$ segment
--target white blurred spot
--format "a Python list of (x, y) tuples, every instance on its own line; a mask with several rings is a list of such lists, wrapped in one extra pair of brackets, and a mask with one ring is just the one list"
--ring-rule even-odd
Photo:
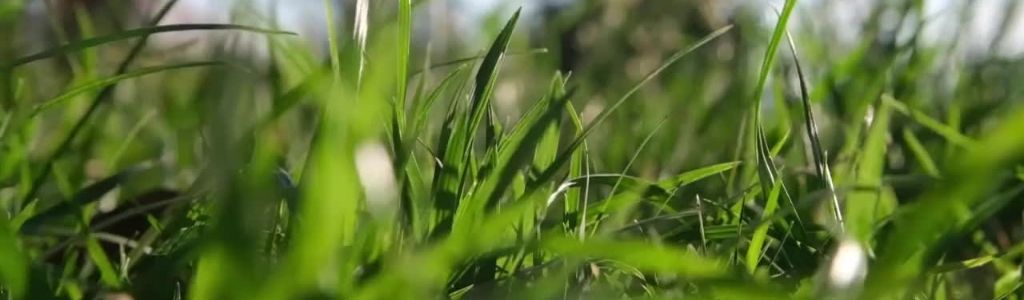
[(840, 243), (829, 266), (828, 274), (828, 278), (830, 286), (837, 289), (846, 289), (858, 286), (863, 282), (867, 272), (867, 260), (865, 252), (857, 241), (850, 239), (846, 239)]
[(868, 109), (867, 109), (865, 114), (864, 119), (865, 122), (867, 127), (869, 127), (873, 124), (874, 114), (874, 110), (873, 106), (869, 105)]
[(357, 149), (355, 153), (357, 173), (366, 196), (367, 203), (373, 211), (386, 208), (392, 205), (397, 195), (393, 169), (391, 160), (387, 150), (383, 145), (374, 142), (361, 145)]
[(594, 98), (590, 102), (585, 105), (583, 111), (579, 114), (581, 114), (582, 122), (585, 125), (589, 124), (596, 119), (596, 118), (604, 109), (604, 104), (601, 102), (605, 101), (599, 97)]

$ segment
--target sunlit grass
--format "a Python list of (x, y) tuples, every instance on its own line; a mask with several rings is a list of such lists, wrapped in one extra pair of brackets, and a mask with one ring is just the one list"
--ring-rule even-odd
[[(438, 64), (414, 34), (419, 1), (355, 1), (348, 15), (324, 0), (328, 28), (327, 57), (320, 58), (296, 36), (273, 27), (225, 24), (157, 24), (176, 2), (172, 0), (142, 25), (101, 34), (83, 25), (75, 38), (32, 53), (0, 44), (0, 264), (0, 299), (99, 299), (131, 295), (134, 299), (465, 298), (806, 298), (851, 299), (1020, 297), (1021, 197), (1024, 187), (1024, 116), (1014, 84), (991, 81), (1016, 73), (962, 68), (956, 90), (948, 95), (926, 89), (938, 60), (916, 56), (936, 49), (911, 40), (892, 47), (876, 44), (883, 33), (865, 31), (861, 47), (837, 61), (820, 57), (828, 38), (788, 33), (787, 23), (801, 13), (794, 0), (786, 1), (768, 29), (743, 18), (678, 38), (672, 48), (655, 54), (622, 52), (616, 40), (577, 55), (595, 59), (564, 72), (549, 64), (565, 45), (529, 43), (522, 9), (505, 16), (478, 55), (443, 57)], [(147, 47), (149, 36), (189, 30), (212, 30), (267, 39), (270, 56), (244, 55), (237, 43), (221, 42), (208, 57), (175, 56)], [(0, 32), (16, 34), (18, 12), (20, 2), (0, 5)], [(659, 58), (636, 74), (602, 65), (636, 63), (644, 54)], [(501, 111), (500, 101), (512, 101), (523, 113)], [(94, 11), (79, 10), (78, 21), (86, 24)], [(503, 93), (503, 83), (516, 83), (517, 93)], [(624, 27), (649, 21), (633, 15)], [(920, 7), (906, 6), (905, 15), (924, 12)]]

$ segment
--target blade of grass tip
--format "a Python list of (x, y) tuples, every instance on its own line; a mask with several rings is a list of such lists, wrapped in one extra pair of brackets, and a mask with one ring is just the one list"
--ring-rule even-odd
[[(454, 182), (449, 181), (450, 178), (445, 178), (445, 185), (455, 186), (455, 193), (460, 194), (466, 191), (471, 179), (475, 177), (477, 163), (473, 153), (477, 133), (484, 120), (490, 113), (490, 100), (502, 57), (510, 42), (512, 33), (520, 15), (521, 10), (517, 10), (507, 22), (490, 47), (475, 76), (473, 90), (468, 109), (465, 115), (456, 118), (459, 122), (451, 133), (454, 139), (449, 142), (450, 149), (445, 149), (445, 165), (453, 167), (456, 177)], [(493, 124), (489, 123), (486, 129), (490, 137)], [(463, 210), (460, 206), (456, 211), (456, 215)], [(488, 149), (493, 149), (493, 145), (489, 145)]]
[(762, 97), (769, 73), (774, 63), (778, 47), (786, 30), (789, 18), (796, 4), (796, 0), (786, 0), (781, 13), (778, 18), (777, 22), (770, 40), (765, 52), (760, 69), (757, 82), (752, 99), (755, 113), (753, 125), (756, 127), (760, 122), (760, 102)]
[(358, 92), (361, 85), (365, 68), (365, 62), (367, 43), (369, 16), (369, 1), (365, 0), (357, 0), (356, 3), (355, 13), (353, 29), (353, 38), (355, 41), (358, 53), (357, 54), (358, 59), (357, 70), (356, 91)]
[(696, 50), (713, 40), (729, 31), (734, 25), (728, 25), (714, 31), (687, 47), (676, 52), (656, 69), (650, 72), (610, 106), (603, 110), (589, 123), (559, 155), (554, 164), (532, 181), (533, 185), (544, 183), (553, 178), (555, 174), (564, 164), (572, 154), (586, 139), (593, 131), (596, 127), (602, 123), (627, 100), (643, 86), (658, 75), (663, 71), (686, 55)]
[[(489, 115), (490, 107), (490, 100), (499, 69), (501, 60), (511, 40), (511, 35), (520, 15), (521, 10), (518, 9), (508, 21), (488, 51), (477, 72), (475, 80), (475, 85), (469, 110), (469, 117), (467, 121), (464, 140), (467, 144), (463, 149), (463, 160), (467, 159), (473, 147), (471, 146), (474, 142), (476, 133), (484, 118)], [(492, 127), (490, 123), (488, 127)]]
[(152, 25), (148, 27), (133, 29), (109, 35), (91, 38), (72, 42), (53, 48), (15, 59), (4, 68), (13, 68), (39, 60), (71, 52), (81, 51), (90, 48), (127, 39), (136, 38), (141, 38), (145, 39), (154, 34), (159, 33), (189, 31), (200, 30), (229, 30), (250, 32), (268, 34), (298, 35), (294, 32), (266, 29), (242, 25), (226, 24), (189, 24), (155, 25), (157, 23), (151, 23)]
[[(798, 79), (800, 84), (801, 98), (803, 105), (805, 117), (805, 124), (814, 154), (816, 169), (820, 178), (824, 176), (824, 167), (823, 152), (818, 134), (818, 131), (811, 107), (809, 94), (809, 90), (806, 83), (806, 79), (799, 61), (794, 41), (787, 28), (785, 32), (793, 60), (797, 71)], [(805, 234), (806, 229), (790, 193), (786, 187), (784, 182), (780, 182), (782, 185), (783, 193), (793, 211), (795, 217), (800, 230), (801, 235)], [(772, 150), (773, 156), (778, 150)]]
[(805, 122), (805, 129), (811, 145), (813, 157), (817, 174), (820, 178), (824, 176), (824, 153), (820, 141), (818, 128), (815, 120), (806, 80), (796, 50), (794, 41), (789, 31), (787, 29), (786, 34), (794, 64), (797, 71), (801, 95), (801, 100), (804, 112)]
[[(71, 130), (58, 146), (56, 150), (51, 154), (43, 164), (42, 169), (33, 180), (29, 188), (23, 198), (22, 204), (32, 202), (43, 183), (49, 176), (53, 168), (53, 163), (69, 149), (72, 142), (83, 129), (85, 125), (103, 102), (112, 95), (114, 88), (117, 84), (105, 86), (93, 99), (86, 111), (77, 121), (74, 125)], [(140, 40), (136, 43), (119, 65), (115, 74), (121, 74), (125, 73), (131, 64), (141, 52), (149, 38), (148, 34), (141, 36)], [(150, 27), (156, 26), (167, 14), (178, 0), (168, 0), (153, 19), (149, 23)]]
[(76, 86), (34, 107), (29, 117), (32, 117), (64, 101), (87, 92), (100, 88), (102, 88), (116, 84), (124, 80), (141, 77), (150, 74), (173, 70), (198, 67), (225, 66), (225, 63), (216, 61), (208, 61), (204, 62), (198, 62), (177, 64), (149, 67), (141, 68), (113, 76), (87, 82)]
[(334, 11), (334, 4), (332, 0), (324, 0), (323, 3), (325, 16), (327, 24), (328, 43), (330, 58), (330, 64), (333, 77), (335, 84), (339, 84), (342, 78), (341, 65), (340, 61), (341, 57), (339, 36), (336, 27), (337, 23)]

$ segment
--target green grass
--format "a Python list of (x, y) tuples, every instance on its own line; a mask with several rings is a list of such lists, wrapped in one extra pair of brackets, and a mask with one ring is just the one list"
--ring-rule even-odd
[[(277, 20), (237, 17), (230, 24), (156, 25), (176, 3), (172, 0), (142, 25), (107, 24), (105, 11), (77, 9), (74, 26), (50, 28), (60, 40), (35, 53), (0, 43), (0, 299), (105, 299), (122, 295), (146, 299), (696, 298), (723, 299), (1020, 299), (1024, 232), (1020, 213), (1024, 188), (1024, 92), (1014, 81), (1024, 68), (1020, 60), (989, 54), (970, 62), (948, 63), (956, 54), (952, 46), (921, 42), (924, 8), (916, 0), (872, 6), (869, 16), (894, 15), (913, 25), (886, 29), (881, 17), (869, 18), (853, 47), (834, 49), (835, 40), (814, 31), (787, 28), (791, 21), (822, 23), (794, 0), (786, 1), (769, 27), (741, 10), (729, 22), (690, 23), (692, 3), (660, 2), (634, 6), (618, 23), (592, 17), (624, 10), (615, 3), (585, 2), (537, 25), (519, 9), (484, 22), (485, 49), (468, 49), (456, 43), (429, 46), (416, 35), (421, 1), (352, 1), (352, 12), (323, 1), (325, 18), (332, 24), (323, 59), (292, 33), (276, 29)], [(265, 39), (269, 57), (240, 55), (237, 43), (216, 44), (210, 57), (188, 58), (147, 46), (151, 36), (198, 29)], [(24, 36), (24, 1), (0, 4), (0, 36)], [(559, 70), (563, 59), (578, 59), (571, 71)], [(577, 52), (558, 39), (571, 32)]]

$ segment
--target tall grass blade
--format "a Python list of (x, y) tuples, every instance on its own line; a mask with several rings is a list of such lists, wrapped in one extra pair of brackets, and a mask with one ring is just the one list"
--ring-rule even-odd
[[(876, 109), (872, 123), (863, 145), (856, 169), (856, 185), (876, 187), (881, 190), (883, 172), (886, 160), (887, 139), (889, 131), (890, 113), (889, 106), (881, 105)], [(871, 243), (876, 222), (886, 216), (880, 214), (880, 207), (882, 206), (881, 191), (854, 191), (847, 195), (845, 205), (845, 223), (848, 233), (864, 245)], [(890, 97), (882, 95), (883, 99)]]
[(136, 78), (155, 73), (188, 68), (218, 66), (229, 66), (223, 62), (213, 61), (198, 62), (146, 67), (133, 70), (113, 76), (83, 83), (73, 87), (50, 99), (36, 106), (32, 111), (32, 115), (38, 114), (64, 101), (80, 95), (116, 84), (121, 81)]
[(953, 144), (963, 147), (971, 147), (977, 145), (977, 142), (971, 138), (964, 135), (954, 128), (944, 124), (937, 120), (918, 110), (913, 109), (893, 98), (882, 98), (882, 104), (890, 107), (896, 111), (911, 118), (914, 121), (940, 135)]
[(230, 30), (251, 32), (269, 34), (278, 34), (297, 35), (293, 32), (264, 29), (248, 26), (229, 24), (176, 24), (172, 25), (160, 25), (128, 30), (110, 35), (92, 38), (76, 41), (54, 48), (41, 51), (33, 54), (18, 58), (4, 67), (8, 69), (16, 67), (39, 60), (55, 56), (87, 49), (98, 46), (128, 39), (142, 37), (144, 38), (156, 33), (175, 32), (201, 30)]

